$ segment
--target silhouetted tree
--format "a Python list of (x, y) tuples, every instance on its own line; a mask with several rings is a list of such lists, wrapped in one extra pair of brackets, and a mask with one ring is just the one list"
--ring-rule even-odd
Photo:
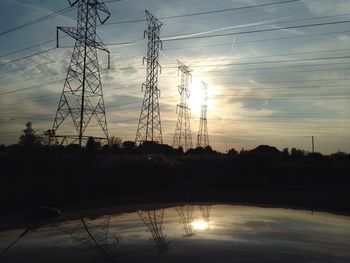
[(38, 147), (42, 145), (42, 137), (41, 135), (37, 135), (35, 130), (33, 129), (32, 124), (31, 122), (28, 122), (24, 125), (27, 127), (23, 130), (23, 134), (20, 136), (19, 140), (19, 144), (25, 147), (25, 148), (29, 148)]
[(290, 155), (289, 150), (288, 148), (284, 148), (282, 151), (281, 158), (282, 156), (282, 160), (286, 161), (290, 159)]
[(155, 154), (172, 155), (177, 154), (177, 151), (170, 146), (165, 144), (160, 144), (156, 142), (148, 141), (147, 141), (143, 143), (138, 147), (138, 152), (144, 154)]
[(111, 150), (121, 149), (122, 147), (122, 139), (119, 137), (115, 136), (111, 136), (108, 141), (108, 145)]
[(213, 152), (213, 151), (212, 147), (208, 145), (208, 146), (205, 147), (205, 151), (208, 153)]
[(276, 147), (267, 145), (260, 145), (254, 149), (250, 151), (250, 155), (251, 154), (262, 156), (275, 156), (280, 154), (280, 152)]
[(288, 157), (289, 155), (289, 149), (288, 148), (284, 148), (282, 152), (283, 157)]
[(227, 152), (228, 155), (234, 157), (238, 155), (238, 151), (237, 151), (233, 148), (231, 149)]
[(125, 153), (131, 153), (135, 151), (137, 147), (135, 142), (133, 141), (124, 141), (122, 144), (122, 149), (123, 149)]
[(321, 162), (322, 161), (324, 157), (321, 153), (315, 152), (313, 153), (309, 153), (307, 156), (308, 158), (312, 160), (317, 162)]
[(243, 148), (242, 148), (239, 153), (239, 155), (243, 155), (242, 156), (247, 154), (249, 152)]
[(189, 149), (186, 153), (186, 155), (211, 155), (217, 153), (215, 152), (214, 152), (210, 146), (208, 146), (204, 148), (202, 147), (198, 147), (194, 149)]
[(88, 153), (97, 153), (101, 148), (101, 144), (97, 141), (96, 141), (94, 137), (89, 137), (86, 145), (86, 149)]
[(66, 146), (66, 148), (67, 152), (72, 153), (78, 153), (82, 150), (81, 149), (79, 144), (70, 144)]
[(350, 160), (350, 154), (348, 154), (344, 152), (339, 151), (337, 152), (332, 154), (329, 156), (333, 159), (341, 161)]
[(305, 156), (305, 152), (301, 150), (295, 149), (297, 148), (292, 148), (291, 151), (291, 157), (294, 159), (301, 158)]
[(201, 155), (205, 153), (205, 149), (202, 147), (198, 147), (194, 149), (190, 148), (192, 149), (188, 149), (188, 151), (184, 154), (189, 155)]
[(50, 129), (43, 131), (42, 142), (43, 145), (56, 146), (60, 144), (58, 138), (55, 137), (55, 131)]

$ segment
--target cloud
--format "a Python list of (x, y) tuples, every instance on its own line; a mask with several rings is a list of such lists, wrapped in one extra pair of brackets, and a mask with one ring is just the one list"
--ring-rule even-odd
[(313, 14), (318, 15), (322, 15), (345, 14), (350, 12), (350, 8), (349, 1), (347, 0), (338, 0), (334, 1), (324, 0), (305, 0), (303, 1), (308, 8)]
[[(194, 67), (193, 76), (209, 83), (208, 124), (212, 146), (217, 150), (248, 148), (264, 142), (274, 144), (278, 136), (278, 146), (295, 147), (305, 147), (310, 143), (296, 138), (305, 134), (346, 136), (348, 129), (345, 123), (349, 114), (348, 100), (270, 100), (271, 97), (297, 93), (301, 96), (324, 93), (334, 94), (346, 91), (346, 87), (336, 85), (347, 85), (350, 81), (337, 79), (348, 78), (345, 70), (332, 70), (343, 67), (319, 62), (317, 66), (311, 67), (309, 63), (281, 63), (267, 66), (263, 64), (238, 65), (242, 62), (270, 61), (274, 59), (271, 55), (345, 48), (349, 46), (350, 42), (348, 34), (329, 35), (255, 42), (263, 39), (284, 36), (305, 36), (312, 30), (319, 32), (339, 31), (339, 27), (316, 27), (315, 29), (275, 31), (264, 34), (240, 35), (234, 45), (234, 51), (232, 56), (232, 37), (163, 42), (165, 50), (160, 55), (160, 63), (164, 69), (159, 78), (161, 117), (166, 142), (170, 144), (177, 119), (176, 105), (179, 101), (178, 86), (181, 78), (177, 75), (176, 58)], [(62, 48), (2, 67), (0, 71), (1, 91), (14, 90), (36, 85), (40, 87), (1, 97), (0, 133), (4, 134), (5, 142), (15, 142), (26, 121), (32, 120), (36, 128), (42, 130), (51, 127), (57, 108), (58, 99), (63, 87), (64, 82), (48, 86), (43, 83), (65, 78), (73, 50)], [(146, 39), (131, 45), (110, 46), (112, 69), (106, 70), (106, 54), (99, 52), (100, 68), (110, 134), (121, 136), (125, 140), (134, 139), (143, 97), (141, 87), (146, 75), (146, 65), (142, 65), (142, 57), (146, 55)], [(238, 12), (164, 20), (165, 25), (161, 28), (161, 36), (185, 36), (210, 34), (261, 26), (268, 28), (278, 27), (278, 22), (292, 16), (310, 18), (318, 16), (349, 12), (348, 1), (306, 0), (303, 4), (277, 5), (273, 8), (259, 8)], [(207, 0), (197, 1), (195, 5), (190, 5), (185, 1), (165, 1), (152, 0), (111, 3), (107, 5), (112, 13), (110, 22), (144, 18), (144, 8), (148, 8), (160, 16), (175, 15), (208, 10), (213, 10), (258, 4), (259, 0), (211, 1)], [(76, 13), (72, 11), (67, 17), (59, 16), (15, 33), (0, 43), (4, 53), (55, 37), (55, 25), (74, 26)], [(10, 2), (3, 4), (6, 13), (0, 19), (5, 29), (50, 12), (47, 7), (57, 10), (68, 6), (66, 2), (42, 0), (20, 1), (35, 8), (18, 5), (10, 9)], [(105, 43), (120, 43), (141, 38), (147, 23), (132, 23), (97, 27)], [(194, 110), (191, 121), (193, 139), (197, 133), (199, 113)], [(282, 56), (287, 59), (322, 56), (316, 53), (308, 55), (294, 55)], [(71, 120), (67, 120), (67, 124), (62, 127), (62, 132), (71, 132)], [(327, 115), (335, 116), (339, 124), (330, 124)], [(346, 56), (345, 52), (321, 53), (323, 57), (333, 54)], [(317, 116), (320, 123), (312, 123), (310, 117)], [(324, 147), (331, 152), (332, 144), (327, 142)], [(262, 100), (244, 100), (244, 97), (254, 97)], [(310, 69), (326, 69), (327, 71), (307, 71)], [(16, 17), (16, 21), (7, 19), (7, 15), (11, 18)], [(22, 53), (38, 52), (34, 49)], [(72, 44), (73, 40), (67, 38), (67, 43)], [(17, 54), (12, 57), (17, 58), (23, 54)], [(221, 64), (234, 64), (227, 67)], [(14, 15), (24, 12), (20, 17)]]

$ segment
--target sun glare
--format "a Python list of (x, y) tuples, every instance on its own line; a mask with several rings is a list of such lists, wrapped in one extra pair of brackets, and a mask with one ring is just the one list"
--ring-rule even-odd
[[(188, 102), (192, 113), (199, 116), (201, 111), (201, 106), (205, 101), (205, 95), (203, 89), (202, 83), (202, 79), (201, 78), (193, 77), (192, 81), (190, 84), (190, 90), (191, 94), (189, 99)], [(209, 115), (216, 111), (215, 110), (214, 99), (213, 101), (214, 96), (218, 95), (219, 94), (216, 88), (216, 87), (209, 85), (207, 91), (207, 103)]]
[(202, 88), (202, 84), (200, 79), (193, 77), (192, 82), (190, 85), (190, 90), (191, 94), (189, 100), (188, 99), (189, 105), (190, 107), (193, 112), (200, 112), (201, 108), (201, 106), (204, 102), (205, 96), (204, 98), (204, 93)]
[(209, 225), (208, 222), (202, 220), (200, 221), (194, 221), (193, 220), (192, 225), (195, 230), (204, 230), (208, 229)]

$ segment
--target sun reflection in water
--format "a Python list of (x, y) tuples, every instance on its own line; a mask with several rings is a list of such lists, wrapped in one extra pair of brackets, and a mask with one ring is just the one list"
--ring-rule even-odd
[(194, 230), (205, 230), (209, 228), (209, 226), (208, 222), (201, 220), (197, 221), (193, 221), (192, 224)]

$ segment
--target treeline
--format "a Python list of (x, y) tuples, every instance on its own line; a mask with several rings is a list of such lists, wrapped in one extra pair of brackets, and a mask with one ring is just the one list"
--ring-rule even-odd
[(16, 145), (0, 147), (1, 172), (0, 179), (0, 191), (1, 203), (5, 209), (23, 208), (28, 200), (37, 205), (53, 205), (59, 207), (77, 204), (83, 207), (92, 205), (103, 206), (125, 203), (132, 203), (178, 201), (230, 201), (281, 204), (350, 210), (350, 205), (346, 200), (350, 200), (350, 155), (340, 152), (329, 155), (323, 155), (319, 153), (308, 153), (296, 149), (280, 151), (274, 147), (263, 145), (251, 150), (237, 151), (233, 149), (224, 154), (216, 152), (209, 147), (192, 149), (184, 153), (167, 145), (160, 145), (150, 142), (137, 146), (132, 142), (118, 142), (104, 147), (91, 138), (84, 149), (76, 145), (63, 146), (57, 145), (46, 146), (40, 139), (33, 139), (27, 134), (36, 135), (32, 132), (24, 133)]
[[(101, 142), (92, 137), (88, 138), (86, 145), (82, 147), (76, 144), (61, 145), (57, 138), (50, 138), (51, 131), (49, 130), (42, 133), (41, 134), (34, 130), (31, 122), (27, 122), (17, 144), (7, 146), (0, 145), (0, 152), (38, 152), (42, 151), (72, 153), (76, 153), (84, 155), (91, 154), (119, 154), (136, 155), (153, 154), (174, 155), (227, 155), (233, 157), (242, 156), (280, 158), (303, 159), (319, 159), (328, 158), (320, 153), (312, 153), (302, 150), (294, 148), (290, 150), (286, 148), (281, 151), (272, 146), (265, 145), (261, 145), (252, 150), (248, 150), (242, 149), (238, 151), (232, 148), (226, 153), (220, 153), (215, 151), (209, 146), (204, 148), (198, 147), (184, 152), (182, 147), (176, 149), (166, 144), (160, 144), (153, 142), (146, 142), (140, 145), (136, 145), (135, 141), (122, 141), (121, 138), (113, 136), (109, 138), (108, 142), (102, 145)], [(348, 160), (350, 155), (340, 151), (327, 156), (333, 159)]]

